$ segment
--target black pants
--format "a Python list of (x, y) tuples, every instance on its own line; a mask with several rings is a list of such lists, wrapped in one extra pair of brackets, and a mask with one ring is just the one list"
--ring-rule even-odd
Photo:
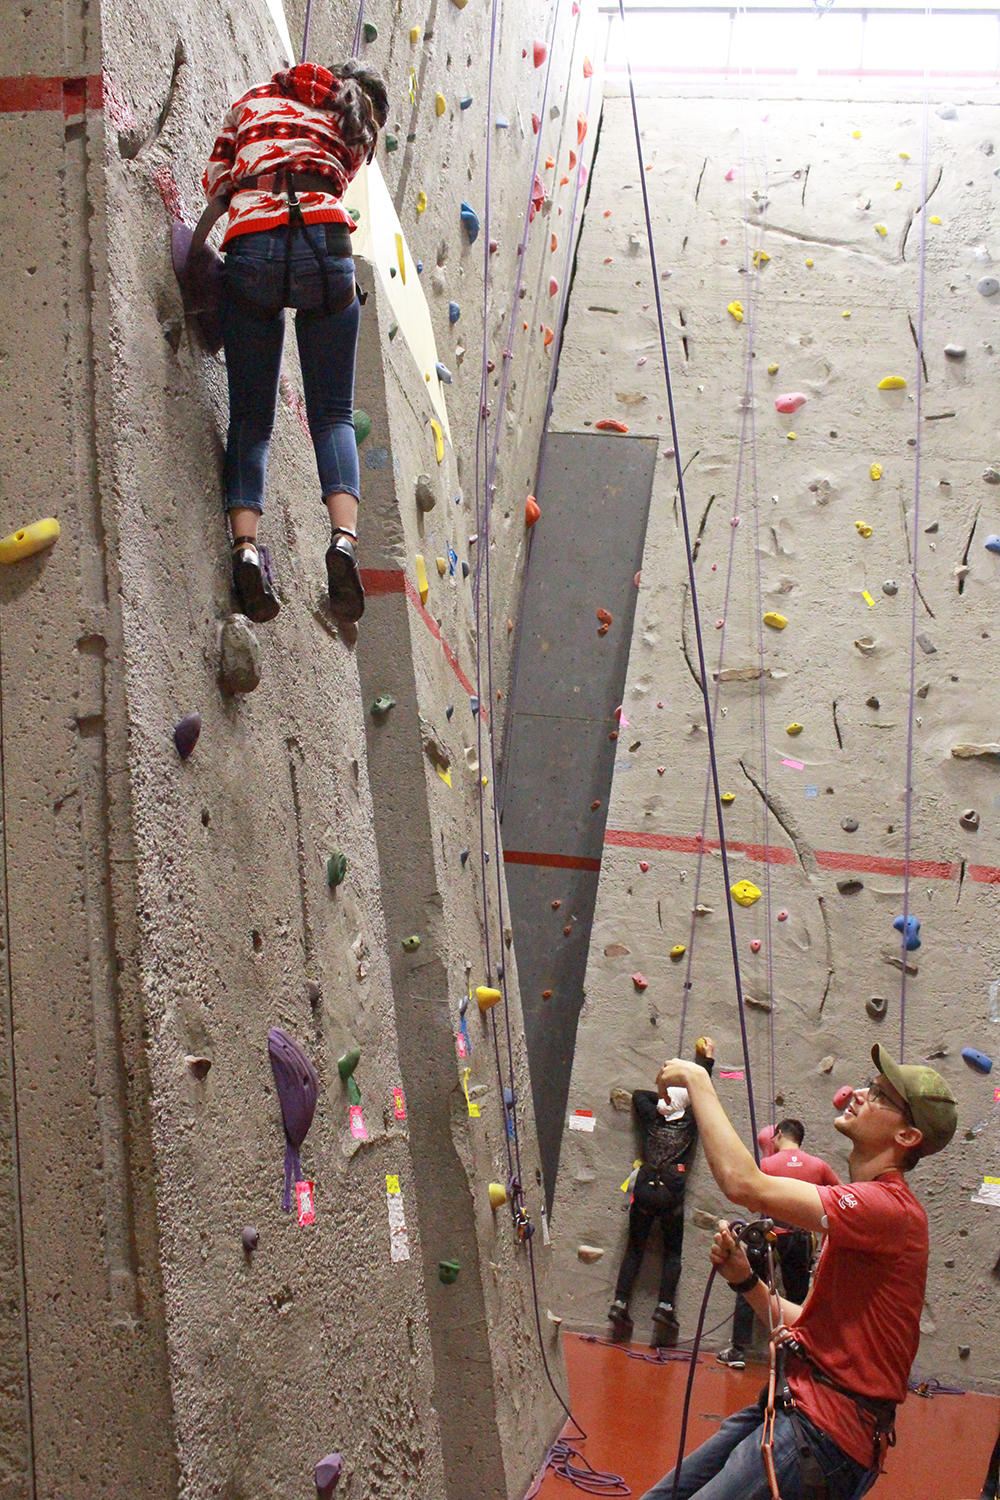
[[(775, 1248), (780, 1267), (784, 1294), (788, 1300), (801, 1305), (808, 1292), (811, 1255), (811, 1236), (803, 1229), (778, 1234)], [(743, 1296), (738, 1296), (733, 1320), (732, 1345), (742, 1349), (750, 1348), (753, 1337), (754, 1312)], [(767, 1275), (767, 1252), (747, 1249), (747, 1254), (753, 1268), (763, 1280)]]
[(615, 1292), (615, 1299), (628, 1303), (634, 1283), (639, 1271), (651, 1229), (658, 1222), (661, 1228), (663, 1240), (663, 1256), (658, 1300), (673, 1305), (680, 1273), (684, 1227), (683, 1190), (658, 1185), (658, 1180), (647, 1172), (640, 1172), (635, 1187), (629, 1218), (628, 1244), (622, 1261)]

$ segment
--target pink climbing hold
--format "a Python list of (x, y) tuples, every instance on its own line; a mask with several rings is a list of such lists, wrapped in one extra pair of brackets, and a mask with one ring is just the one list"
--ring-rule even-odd
[(775, 408), (779, 413), (793, 414), (809, 399), (801, 392), (783, 394), (776, 397), (774, 401)]
[(725, 181), (730, 182), (734, 180), (736, 175), (736, 168), (730, 168), (725, 175)]
[(533, 62), (536, 69), (540, 67), (545, 61), (547, 57), (547, 47), (545, 43), (536, 40), (533, 45)]
[(639, 868), (642, 873), (647, 873), (650, 867), (648, 861), (643, 860), (639, 862)]
[(550, 297), (555, 296), (559, 290), (559, 284), (555, 277), (550, 277), (549, 292)]
[(761, 939), (752, 939), (750, 943), (750, 948), (753, 953), (759, 953), (761, 946)]
[(782, 922), (787, 921), (789, 915), (787, 910), (783, 909), (777, 913), (777, 921)]
[(642, 992), (648, 987), (648, 981), (642, 973), (637, 972), (632, 975), (632, 981), (637, 991)]
[(581, 145), (586, 135), (588, 127), (588, 122), (587, 115), (582, 112), (578, 114), (577, 123), (577, 136), (578, 146)]
[(833, 1097), (833, 1105), (836, 1110), (841, 1111), (847, 1106), (854, 1092), (850, 1086), (844, 1085), (837, 1090)]

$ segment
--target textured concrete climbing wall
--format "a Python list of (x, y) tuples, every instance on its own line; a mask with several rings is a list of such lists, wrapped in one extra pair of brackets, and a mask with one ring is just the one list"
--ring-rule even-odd
[[(445, 5), (411, 17), (367, 6), (377, 34), (365, 54), (390, 77), (396, 150), (380, 157), (415, 258), (422, 259), (441, 360), (451, 367), (450, 443), (436, 462), (425, 386), (371, 269), (357, 399), (374, 418), (363, 460), (363, 550), (372, 600), (356, 648), (336, 632), (322, 602), (325, 531), (291, 343), (272, 453), (266, 531), (281, 582), (282, 616), (259, 636), (261, 686), (244, 697), (219, 692), (219, 624), (231, 606), (219, 482), (226, 413), (224, 370), (186, 331), (167, 252), (170, 215), (198, 213), (200, 173), (224, 109), (239, 92), (289, 59), (268, 5), (66, 8), (27, 9), (5, 40), (2, 125), (37, 210), (12, 195), (2, 238), (21, 313), (5, 325), (4, 430), (9, 439), (0, 533), (54, 510), (64, 525), (58, 548), (2, 577), (4, 1015), (2, 1392), (3, 1487), (14, 1497), (143, 1493), (243, 1497), (311, 1493), (311, 1464), (333, 1447), (347, 1460), (343, 1491), (358, 1496), (520, 1495), (560, 1417), (539, 1365), (527, 1256), (506, 1214), (490, 1215), (486, 1183), (508, 1177), (507, 1136), (488, 1023), (471, 1014), (472, 1058), (456, 1058), (459, 999), (488, 975), (475, 851), (494, 779), (474, 712), (476, 635), (472, 580), (486, 540), (472, 484), (480, 394), (482, 256), (462, 238), (458, 202), (465, 196), (484, 219), (489, 8)], [(491, 538), (495, 698), (504, 706), (511, 611), (553, 351), (545, 342), (572, 241), (580, 114), (595, 86), (581, 66), (589, 41), (565, 5), (545, 112), (531, 43), (548, 32), (550, 9), (541, 3), (498, 18), (491, 265), (490, 392), (507, 366)], [(316, 1184), (315, 1226), (280, 1212), (282, 1129), (265, 1047), (269, 1026), (283, 1025), (313, 1056), (322, 1086), (302, 1165)], [(513, 959), (501, 929), (495, 848), (487, 868), (491, 967), (506, 966), (526, 1207), (537, 1218), (542, 1199)], [(531, 231), (522, 299), (512, 289), (536, 141), (530, 114), (538, 110), (549, 197)], [(355, 28), (353, 7), (313, 5), (312, 57), (343, 56)], [(355, 1044), (366, 1140), (352, 1135), (335, 1059)], [(410, 1259), (391, 1260), (387, 1179), (399, 1179)], [(194, 709), (204, 722), (194, 755), (179, 761), (170, 729)], [(432, 475), (438, 509), (422, 519), (413, 500), (418, 473)], [(426, 554), (433, 582), (425, 610), (413, 584), (415, 552)], [(393, 691), (398, 705), (382, 724), (364, 712), (376, 691)], [(331, 892), (325, 862), (338, 849), (348, 856), (348, 880)], [(451, 545), (456, 571), (439, 578), (434, 559)], [(437, 1261), (455, 1258), (458, 1281), (438, 1281)], [(259, 1247), (243, 1255), (243, 1227), (257, 1227)], [(545, 1297), (546, 1250), (535, 1250)]]
[[(934, 1059), (959, 1097), (960, 1129), (949, 1151), (920, 1165), (913, 1180), (931, 1216), (932, 1252), (919, 1368), (948, 1380), (995, 1382), (996, 1207), (970, 1201), (996, 1169), (1000, 1140), (993, 1082), (962, 1062), (962, 1047), (996, 1051), (997, 753), (993, 696), (997, 559), (983, 544), (1000, 527), (993, 405), (999, 299), (976, 289), (995, 269), (998, 117), (994, 106), (930, 107), (927, 226), (920, 215), (923, 107), (916, 104), (642, 98), (640, 105), (706, 651), (712, 680), (732, 879), (752, 879), (766, 898), (735, 915), (758, 1120), (786, 1111), (807, 1121), (807, 1146), (843, 1168), (845, 1152), (832, 1127), (834, 1089), (866, 1079), (873, 1040), (900, 1051), (901, 950), (891, 922), (902, 911), (911, 602), (909, 583), (918, 441), (920, 458), (910, 909), (924, 924), (905, 985), (905, 1060)], [(719, 1093), (745, 1134), (748, 1115), (743, 1058), (713, 811), (704, 862), (696, 851), (705, 809), (706, 736), (629, 101), (607, 100), (554, 414), (558, 430), (583, 430), (609, 416), (662, 440), (624, 701), (631, 746), (619, 740), (569, 1108), (594, 1111), (594, 1130), (566, 1132), (554, 1216), (560, 1258), (560, 1309), (582, 1325), (603, 1321), (625, 1239), (622, 1184), (636, 1150), (627, 1099), (613, 1105), (611, 1091), (651, 1085), (659, 1062), (677, 1050), (689, 957), (691, 986), (684, 1049), (705, 1031), (718, 1038)], [(689, 1333), (707, 1268), (707, 1232), (689, 1225), (680, 1312)], [(721, 1199), (703, 1166), (694, 1175), (688, 1213), (720, 1211)], [(636, 1306), (637, 1331), (655, 1298), (651, 1255)], [(795, 392), (807, 398), (793, 416), (778, 413), (774, 399)], [(918, 371), (914, 335), (923, 312), (925, 372)], [(919, 240), (926, 233), (926, 289), (921, 305)], [(783, 632), (761, 626), (767, 610), (788, 618)], [(603, 1248), (603, 1258), (581, 1265), (580, 1244)], [(710, 1323), (726, 1314), (723, 1291), (710, 1306)], [(954, 755), (961, 743), (986, 747), (969, 760)], [(898, 374), (906, 388), (877, 389)]]

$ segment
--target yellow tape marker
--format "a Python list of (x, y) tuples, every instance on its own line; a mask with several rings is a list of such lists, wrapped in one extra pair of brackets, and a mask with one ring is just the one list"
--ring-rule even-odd
[(437, 773), (444, 783), (450, 788), (452, 787), (452, 781), (450, 769), (442, 769), (441, 767), (437, 767)]
[(439, 465), (443, 462), (444, 452), (443, 433), (440, 424), (434, 419), (430, 419), (430, 424), (434, 439), (436, 461)]
[(875, 601), (867, 590), (862, 590), (862, 596), (865, 601), (870, 607), (874, 607)]
[(468, 1092), (468, 1078), (472, 1068), (464, 1068), (462, 1076), (463, 1091), (465, 1096), (468, 1109), (469, 1118), (480, 1118), (480, 1108), (478, 1103), (470, 1100)]
[(426, 604), (429, 592), (428, 576), (424, 559), (421, 554), (416, 554), (414, 560), (418, 592), (422, 604)]

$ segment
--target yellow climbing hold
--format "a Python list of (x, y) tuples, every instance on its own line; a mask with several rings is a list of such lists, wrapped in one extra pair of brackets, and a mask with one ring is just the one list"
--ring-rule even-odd
[(859, 129), (852, 132), (852, 138), (857, 139), (862, 138), (862, 133)]
[(849, 319), (851, 316), (851, 310), (844, 310), (841, 314), (842, 318)]
[(434, 419), (430, 419), (429, 424), (433, 433), (435, 448), (435, 456), (438, 464), (443, 463), (444, 452), (443, 433), (440, 424)]
[(878, 223), (874, 225), (875, 232), (882, 237), (886, 237), (888, 233), (887, 227), (884, 224)]
[(445, 113), (447, 106), (445, 98), (443, 94), (438, 92), (435, 97), (435, 108), (437, 116), (440, 117)]
[(414, 45), (418, 43), (421, 37), (421, 28), (417, 25), (415, 25), (410, 28), (409, 34), (410, 42)]
[(788, 622), (786, 617), (782, 614), (776, 611), (768, 611), (763, 616), (763, 623), (772, 628), (778, 630), (782, 630), (786, 628)]
[(910, 153), (901, 150), (898, 154), (899, 158), (905, 161), (911, 160)]
[(417, 79), (415, 71), (411, 69), (408, 88), (410, 101), (415, 103), (417, 95)]
[(855, 522), (855, 526), (860, 536), (867, 539), (871, 537), (873, 533), (873, 528), (867, 523), (859, 520)]
[(802, 733), (804, 726), (798, 722), (792, 722), (786, 726), (786, 733), (790, 736), (796, 736)]
[(418, 215), (424, 213), (427, 207), (427, 197), (425, 191), (421, 190), (417, 193), (416, 206), (416, 211)]
[(772, 363), (768, 365), (767, 370), (768, 375), (775, 376), (778, 372), (780, 366), (776, 363)]
[(736, 793), (732, 792), (725, 792), (720, 795), (720, 801), (725, 805), (729, 805), (734, 802)]
[(733, 884), (730, 889), (733, 898), (741, 907), (750, 907), (761, 897), (762, 891), (750, 881), (744, 879)]
[(902, 189), (902, 184), (901, 180), (897, 180), (894, 185), (894, 191), (898, 191)]
[(422, 604), (426, 604), (429, 591), (428, 578), (424, 559), (421, 554), (416, 554), (414, 558), (418, 592)]
[(942, 224), (942, 220), (940, 216), (936, 215), (929, 216), (929, 223), (938, 226)]
[(670, 958), (675, 961), (679, 960), (686, 953), (686, 945), (679, 943), (672, 946), (669, 953)]
[(812, 268), (815, 264), (813, 259), (807, 258), (804, 265), (808, 268)]
[(60, 535), (60, 524), (55, 518), (44, 518), (12, 532), (0, 540), (0, 563), (9, 564), (30, 556), (54, 544)]
[(786, 434), (787, 440), (797, 440), (797, 434), (794, 432), (790, 432)]
[(883, 474), (882, 466), (876, 462), (872, 462), (869, 472), (871, 480), (876, 481), (880, 480)]
[(436, 565), (439, 576), (443, 577), (447, 569), (447, 562), (444, 557), (438, 556), (436, 559)]
[(499, 989), (485, 986), (476, 986), (475, 997), (480, 1010), (484, 1012), (500, 1002), (503, 996)]
[(405, 286), (406, 278), (405, 258), (403, 236), (399, 233), (395, 233), (395, 241), (398, 266), (402, 282)]
[(752, 256), (754, 264), (758, 268), (767, 263), (771, 258), (768, 253), (762, 250), (756, 250)]
[(878, 390), (894, 390), (906, 388), (907, 382), (903, 377), (896, 375), (891, 375), (883, 378), (878, 384)]
[(488, 1186), (488, 1192), (490, 1207), (495, 1211), (507, 1203), (507, 1191), (503, 1184), (496, 1182), (490, 1182)]
[(744, 311), (742, 305), (738, 300), (733, 300), (727, 307), (727, 311), (737, 323), (742, 323), (744, 319)]

